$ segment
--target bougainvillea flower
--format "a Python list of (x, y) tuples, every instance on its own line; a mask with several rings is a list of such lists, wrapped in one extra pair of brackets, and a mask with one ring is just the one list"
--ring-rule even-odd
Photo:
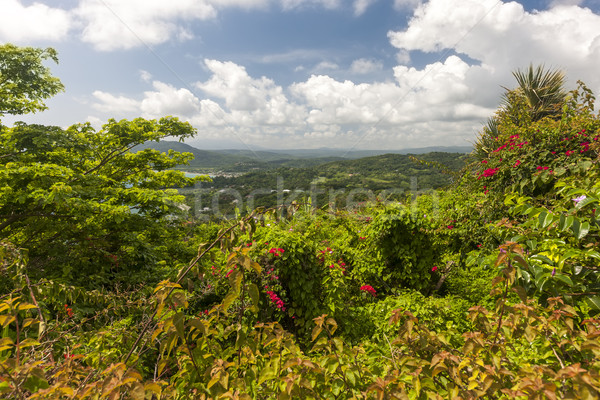
[(376, 296), (376, 292), (374, 288), (372, 286), (368, 285), (364, 285), (360, 287), (360, 290), (363, 291), (370, 293), (371, 295), (375, 297)]
[(483, 172), (483, 176), (486, 177), (490, 177), (497, 173), (499, 170), (499, 168), (489, 168), (491, 169), (487, 169)]

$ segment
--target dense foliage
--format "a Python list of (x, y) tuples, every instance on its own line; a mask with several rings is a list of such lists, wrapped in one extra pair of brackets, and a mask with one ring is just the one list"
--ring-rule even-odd
[(593, 110), (593, 95), (583, 84), (551, 112), (532, 119), (532, 106), (516, 92), (507, 92), (508, 101), (493, 118), (495, 130), (484, 128), (471, 162), (452, 186), (444, 190), (405, 194), (401, 202), (375, 198), (348, 208), (317, 209), (308, 199), (250, 213), (228, 221), (196, 222), (180, 210), (182, 198), (174, 187), (194, 183), (169, 168), (186, 161), (186, 155), (146, 150), (132, 154), (133, 145), (167, 136), (187, 137), (195, 131), (177, 119), (109, 121), (99, 132), (84, 124), (65, 129), (23, 124), (1, 128), (0, 213), (0, 398), (13, 399), (289, 399), (598, 398), (600, 391), (599, 222), (595, 208), (600, 200), (598, 161), (600, 117)]

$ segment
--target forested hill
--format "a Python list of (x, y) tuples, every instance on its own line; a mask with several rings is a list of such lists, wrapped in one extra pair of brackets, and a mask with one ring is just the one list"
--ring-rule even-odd
[(179, 152), (188, 152), (194, 154), (194, 159), (190, 161), (189, 166), (193, 168), (221, 168), (233, 165), (237, 163), (256, 163), (256, 161), (249, 157), (231, 154), (222, 154), (212, 151), (198, 149), (187, 144), (175, 141), (161, 141), (159, 142), (149, 141), (135, 147), (133, 151), (140, 151), (149, 148), (167, 153), (170, 149)]
[[(265, 150), (202, 150), (181, 142), (171, 141), (154, 142), (150, 141), (135, 147), (134, 152), (149, 148), (155, 149), (165, 153), (171, 150), (179, 152), (188, 152), (194, 154), (194, 159), (187, 164), (177, 168), (194, 172), (229, 172), (242, 173), (251, 171), (275, 169), (285, 167), (301, 168), (318, 166), (336, 161), (349, 161), (348, 166), (353, 165), (353, 161), (361, 158), (365, 161), (356, 165), (365, 165), (374, 161), (372, 169), (377, 170), (383, 160), (377, 159), (385, 152), (380, 150), (349, 151), (333, 149), (296, 150), (283, 150), (279, 151)], [(406, 150), (392, 150), (388, 156), (418, 154), (420, 158), (425, 153), (426, 158), (428, 153), (443, 154), (464, 154), (470, 152), (471, 147), (452, 147), (446, 148), (431, 147), (429, 151), (425, 148)], [(455, 156), (440, 156), (445, 160), (452, 160)], [(396, 163), (395, 158), (391, 157), (391, 162)], [(401, 157), (396, 160), (407, 159)], [(404, 165), (404, 161), (399, 161)]]
[(212, 185), (216, 188), (226, 187), (241, 188), (263, 188), (276, 187), (278, 178), (283, 185), (285, 189), (296, 189), (307, 190), (313, 184), (333, 189), (346, 188), (366, 188), (374, 190), (378, 190), (394, 188), (399, 189), (409, 189), (416, 182), (420, 188), (439, 188), (451, 184), (452, 174), (435, 165), (427, 165), (433, 162), (448, 168), (449, 171), (459, 171), (465, 164), (467, 155), (458, 153), (449, 153), (433, 152), (417, 156), (397, 154), (388, 154), (351, 160), (335, 161), (312, 167), (300, 168), (281, 168), (265, 171), (254, 171), (235, 177), (214, 177)]

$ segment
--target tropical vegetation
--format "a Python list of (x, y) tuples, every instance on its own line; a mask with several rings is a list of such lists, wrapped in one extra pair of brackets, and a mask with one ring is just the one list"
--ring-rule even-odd
[[(598, 166), (600, 123), (591, 92), (583, 83), (546, 109), (524, 100), (520, 89), (511, 90), (493, 118), (495, 131), (484, 127), (470, 159), (448, 188), (407, 194), (400, 201), (378, 198), (344, 207), (316, 208), (308, 197), (221, 221), (191, 220), (178, 189), (207, 178), (189, 178), (171, 168), (188, 160), (188, 155), (148, 149), (134, 153), (133, 147), (146, 141), (172, 137), (187, 138), (196, 132), (189, 124), (168, 116), (159, 120), (108, 121), (100, 130), (83, 123), (66, 129), (22, 123), (0, 127), (0, 399), (339, 399), (550, 398), (595, 399), (600, 395), (600, 268), (598, 264), (600, 173)], [(34, 99), (38, 110), (58, 83), (48, 75), (22, 95), (12, 96), (10, 86), (21, 78), (0, 62), (0, 93), (5, 110), (15, 114), (32, 111), (27, 99)], [(31, 68), (38, 71), (47, 51), (0, 46), (0, 61), (18, 51), (36, 57)], [(528, 85), (541, 94), (544, 87), (535, 73)]]

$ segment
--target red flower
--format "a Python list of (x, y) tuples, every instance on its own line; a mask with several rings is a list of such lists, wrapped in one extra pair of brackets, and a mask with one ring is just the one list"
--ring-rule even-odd
[(230, 276), (237, 267), (238, 266), (234, 266), (234, 268), (233, 268), (227, 272), (226, 277), (227, 279)]
[(519, 161), (521, 160), (517, 160), (513, 167), (515, 167), (519, 166), (521, 162)]
[(65, 313), (66, 312), (68, 317), (70, 318), (73, 317), (74, 313), (73, 314), (72, 308), (68, 307), (68, 305), (66, 304), (64, 305), (65, 309)]
[(497, 173), (499, 170), (499, 168), (489, 168), (491, 169), (487, 169), (483, 172), (483, 176), (486, 177), (490, 177)]
[(452, 229), (455, 227), (453, 225), (449, 225), (448, 224), (447, 229)]
[(433, 272), (437, 271), (438, 267), (437, 266), (433, 266), (435, 267), (432, 267), (431, 271)]
[(374, 297), (376, 296), (376, 292), (374, 288), (372, 286), (368, 285), (364, 285), (360, 287), (361, 292), (362, 291), (364, 291), (369, 293)]
[(278, 248), (272, 248), (267, 252), (271, 254), (272, 254), (277, 257), (282, 255), (285, 251), (284, 249)]
[(285, 311), (285, 306), (283, 300), (280, 299), (277, 294), (272, 291), (268, 290), (266, 292), (269, 297), (271, 301), (276, 307), (282, 311)]
[(569, 156), (575, 153), (574, 152), (574, 151), (570, 150), (565, 153), (567, 155), (565, 156)]

